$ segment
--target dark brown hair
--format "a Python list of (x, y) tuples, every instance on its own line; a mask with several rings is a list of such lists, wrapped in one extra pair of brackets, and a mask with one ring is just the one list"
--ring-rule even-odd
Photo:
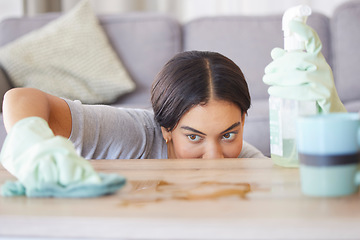
[(212, 98), (218, 100), (224, 100), (236, 104), (240, 109), (242, 113), (246, 113), (250, 106), (251, 101), (247, 83), (241, 70), (232, 60), (216, 52), (192, 51), (178, 53), (166, 64), (157, 76), (152, 86), (151, 93), (151, 100), (156, 121), (163, 127), (171, 131), (175, 128), (182, 116), (194, 106), (201, 104), (205, 104)]

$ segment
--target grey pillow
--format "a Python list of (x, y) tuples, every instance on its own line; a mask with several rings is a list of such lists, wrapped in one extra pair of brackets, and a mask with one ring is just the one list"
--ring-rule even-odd
[(66, 14), (51, 22), (45, 26), (26, 35), (5, 46), (0, 49), (0, 63), (9, 76), (13, 85), (17, 87), (34, 87), (54, 95), (70, 99), (78, 99), (85, 103), (111, 103), (123, 94), (133, 91), (136, 87), (117, 55), (110, 44), (104, 31), (100, 25), (89, 1), (85, 0), (81, 2)]

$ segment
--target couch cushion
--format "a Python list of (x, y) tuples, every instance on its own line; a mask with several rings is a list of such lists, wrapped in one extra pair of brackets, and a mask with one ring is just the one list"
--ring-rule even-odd
[[(335, 82), (337, 87), (338, 93), (341, 99), (345, 104), (350, 101), (357, 100), (360, 98), (360, 81), (359, 74), (360, 52), (359, 44), (360, 42), (360, 1), (354, 1), (343, 4), (335, 10), (331, 23), (332, 31), (332, 40), (334, 60), (334, 64), (333, 69)], [(359, 111), (360, 107), (356, 110)]]
[(19, 87), (34, 87), (57, 96), (72, 99), (78, 99), (86, 103), (109, 103), (113, 102), (121, 95), (133, 90), (135, 85), (130, 78), (121, 62), (108, 42), (107, 38), (103, 30), (99, 24), (97, 18), (94, 14), (89, 1), (81, 1), (73, 10), (38, 30), (30, 33), (5, 46), (0, 49), (0, 62), (8, 74), (14, 86)]
[[(281, 27), (282, 15), (274, 16), (238, 16), (208, 17), (202, 18), (191, 21), (184, 26), (184, 50), (208, 50), (220, 52), (234, 61), (242, 70), (248, 82), (251, 97), (255, 99), (263, 99), (268, 98), (267, 89), (269, 87), (262, 82), (262, 77), (264, 73), (264, 69), (271, 61), (270, 52), (275, 47), (283, 47), (283, 34)], [(315, 13), (308, 18), (308, 24), (314, 28), (318, 33), (323, 43), (323, 54), (331, 64), (330, 53), (330, 44), (329, 39), (330, 35), (329, 28), (329, 20), (326, 16)]]
[[(356, 99), (358, 100), (349, 101), (344, 103), (344, 105), (348, 112), (360, 112), (360, 100)], [(359, 85), (356, 87), (357, 89), (358, 92), (360, 90), (360, 86)]]
[(127, 13), (129, 14), (100, 16), (101, 22), (109, 38), (112, 45), (122, 60), (132, 78), (136, 83), (136, 89), (135, 91), (120, 98), (117, 103), (123, 106), (140, 107), (151, 107), (150, 98), (150, 88), (155, 77), (167, 61), (177, 53), (182, 51), (181, 25), (174, 19), (166, 15), (149, 13)]
[[(2, 103), (3, 101), (4, 94), (11, 88), (10, 81), (9, 83), (8, 78), (5, 73), (1, 68), (0, 71), (0, 102)], [(0, 112), (2, 112), (2, 104), (0, 106)]]
[(270, 136), (269, 113), (269, 108), (268, 99), (261, 100), (255, 99), (251, 103), (256, 107), (251, 107), (248, 112), (248, 114), (245, 119), (245, 123), (243, 136), (244, 140), (251, 144), (255, 146), (266, 156), (270, 156)]

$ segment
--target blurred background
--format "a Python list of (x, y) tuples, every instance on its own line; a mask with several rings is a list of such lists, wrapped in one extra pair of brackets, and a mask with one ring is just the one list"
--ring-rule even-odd
[[(139, 11), (160, 12), (172, 15), (175, 18), (182, 22), (185, 22), (195, 18), (203, 16), (226, 15), (234, 15), (238, 14), (247, 15), (269, 15), (283, 12), (289, 7), (300, 4), (307, 4), (315, 11), (331, 16), (335, 8), (342, 3), (349, 0), (91, 0), (95, 10), (99, 14), (105, 14), (120, 13), (134, 11)], [(30, 16), (50, 12), (68, 11), (81, 0), (0, 0), (0, 21), (5, 18), (13, 16)]]

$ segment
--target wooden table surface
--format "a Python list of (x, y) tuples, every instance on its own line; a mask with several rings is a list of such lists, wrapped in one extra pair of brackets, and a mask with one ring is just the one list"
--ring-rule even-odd
[[(0, 197), (0, 237), (45, 237), (95, 239), (115, 238), (120, 239), (360, 239), (360, 194), (336, 198), (314, 198), (303, 196), (300, 187), (299, 170), (274, 166), (270, 159), (174, 160), (160, 159), (162, 160), (92, 160), (91, 163), (98, 172), (117, 173), (127, 178), (126, 186), (113, 195), (96, 198), (82, 199), (33, 198), (19, 197)], [(4, 168), (0, 166), (0, 184), (14, 179)]]

